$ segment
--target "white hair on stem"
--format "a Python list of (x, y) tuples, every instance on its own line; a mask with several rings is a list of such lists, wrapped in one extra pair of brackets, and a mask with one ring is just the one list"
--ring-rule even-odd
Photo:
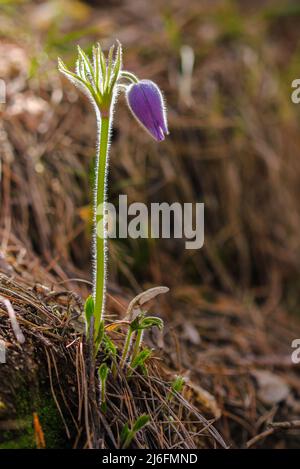
[[(104, 319), (105, 308), (106, 304), (106, 297), (108, 274), (107, 264), (109, 251), (108, 248), (107, 231), (106, 227), (107, 223), (107, 216), (106, 209), (108, 186), (109, 163), (110, 157), (110, 146), (114, 113), (114, 109), (118, 94), (118, 89), (115, 87), (110, 105), (109, 118), (108, 143), (105, 157), (106, 159), (104, 179), (103, 219), (103, 235), (104, 257), (104, 265), (103, 292), (102, 305), (101, 318)], [(94, 205), (93, 208), (93, 226), (92, 249), (92, 263), (93, 285), (93, 296), (95, 300), (96, 294), (97, 259), (97, 222), (96, 224), (98, 205), (97, 207), (98, 181), (97, 175), (98, 175), (100, 159), (100, 141), (102, 120), (100, 111), (94, 100), (92, 100), (96, 114), (97, 126), (96, 154), (95, 169), (95, 178), (93, 192)]]

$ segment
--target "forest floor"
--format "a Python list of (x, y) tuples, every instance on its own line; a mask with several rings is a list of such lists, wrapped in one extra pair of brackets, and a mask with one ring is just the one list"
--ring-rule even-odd
[[(125, 422), (133, 423), (142, 412), (150, 415), (151, 422), (132, 443), (137, 447), (177, 448), (275, 448), (300, 447), (300, 366), (292, 362), (292, 340), (300, 338), (299, 292), (300, 216), (298, 212), (300, 165), (295, 156), (300, 145), (297, 124), (298, 110), (289, 103), (289, 84), (297, 69), (297, 35), (300, 19), (300, 9), (270, 9), (267, 2), (260, 2), (261, 10), (254, 12), (245, 0), (241, 10), (229, 2), (189, 2), (189, 8), (183, 8), (180, 1), (172, 0), (168, 10), (161, 1), (141, 2), (138, 12), (133, 1), (128, 0), (121, 4), (111, 0), (105, 8), (95, 8), (92, 3), (66, 2), (65, 10), (58, 12), (55, 2), (47, 2), (48, 9), (32, 2), (16, 7), (13, 2), (1, 13), (0, 76), (7, 84), (7, 102), (1, 106), (0, 137), (0, 338), (6, 345), (6, 364), (0, 364), (0, 447), (120, 447), (120, 435)], [(88, 359), (83, 334), (83, 303), (90, 291), (90, 225), (91, 169), (93, 165), (95, 124), (89, 105), (56, 71), (57, 54), (73, 65), (76, 43), (83, 37), (82, 46), (88, 48), (95, 39), (103, 39), (105, 48), (116, 36), (124, 45), (125, 67), (160, 84), (167, 98), (171, 133), (168, 141), (158, 147), (141, 133), (120, 99), (113, 130), (109, 200), (114, 201), (123, 190), (131, 201), (206, 201), (205, 247), (196, 253), (186, 251), (178, 241), (118, 240), (109, 242), (110, 262), (107, 313), (107, 329), (117, 343), (124, 340), (123, 330), (115, 331), (113, 324), (125, 317), (129, 302), (140, 292), (154, 286), (167, 285), (171, 290), (148, 304), (149, 311), (165, 320), (164, 332), (145, 334), (145, 344), (155, 349), (147, 378), (137, 373), (129, 384), (120, 367), (117, 380), (109, 380), (107, 415), (94, 412), (87, 387)], [(181, 67), (186, 43), (192, 48), (195, 60), (191, 86)], [(170, 399), (171, 384), (178, 374), (186, 378), (183, 390)], [(24, 15), (16, 15), (16, 8), (22, 8)]]

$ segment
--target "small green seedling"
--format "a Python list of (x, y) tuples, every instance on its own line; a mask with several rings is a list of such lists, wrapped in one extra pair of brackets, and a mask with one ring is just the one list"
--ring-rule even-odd
[(99, 326), (97, 335), (95, 338), (94, 343), (94, 355), (96, 356), (101, 344), (104, 337), (104, 320), (101, 320)]
[(113, 342), (105, 332), (103, 338), (103, 342), (104, 354), (107, 356), (105, 357), (111, 359), (112, 364), (111, 365), (111, 370), (114, 378), (116, 378), (117, 374), (116, 360), (117, 358), (117, 348)]
[(185, 380), (184, 377), (180, 376), (177, 376), (173, 382), (171, 384), (171, 389), (169, 393), (168, 392), (167, 400), (170, 401), (174, 398), (176, 392), (177, 393), (181, 393), (185, 384)]
[(85, 317), (86, 329), (86, 336), (89, 337), (90, 333), (91, 320), (94, 315), (94, 300), (92, 296), (90, 295), (87, 299), (84, 306)]
[(106, 398), (106, 383), (108, 375), (110, 371), (109, 368), (106, 363), (102, 363), (98, 370), (98, 374), (100, 382), (101, 402), (101, 411), (105, 413), (107, 409)]
[(145, 313), (141, 313), (130, 323), (124, 345), (122, 356), (122, 363), (124, 367), (131, 347), (132, 342), (133, 334), (136, 333), (131, 358), (130, 365), (132, 368), (132, 363), (136, 357), (139, 351), (144, 331), (145, 330), (156, 326), (160, 330), (162, 330), (164, 325), (163, 320), (157, 317), (145, 317)]
[(144, 375), (148, 375), (146, 364), (146, 361), (150, 358), (152, 354), (152, 350), (145, 348), (137, 354), (137, 355), (131, 362), (129, 370), (127, 374), (128, 377), (132, 375), (132, 370), (137, 369), (135, 368), (140, 368), (143, 374)]
[(124, 449), (128, 448), (132, 441), (135, 437), (138, 432), (148, 424), (150, 420), (149, 416), (144, 414), (139, 417), (138, 418), (132, 428), (133, 429), (129, 429), (128, 423), (125, 424), (121, 433), (121, 445), (122, 449)]

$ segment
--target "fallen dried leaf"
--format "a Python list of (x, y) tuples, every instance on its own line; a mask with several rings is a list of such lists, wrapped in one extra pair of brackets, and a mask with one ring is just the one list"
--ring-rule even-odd
[(206, 409), (213, 414), (216, 419), (220, 419), (222, 412), (214, 396), (200, 386), (191, 381), (186, 379), (185, 382), (193, 391), (195, 395), (195, 399)]
[(255, 378), (257, 382), (258, 386), (258, 396), (260, 400), (264, 403), (268, 405), (273, 405), (281, 401), (286, 400), (290, 392), (290, 388), (283, 379), (279, 376), (269, 371), (265, 370), (255, 370), (251, 372)]

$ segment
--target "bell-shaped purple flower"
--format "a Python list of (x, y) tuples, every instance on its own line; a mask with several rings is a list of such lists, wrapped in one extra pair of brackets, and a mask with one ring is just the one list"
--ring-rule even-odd
[(128, 104), (133, 114), (138, 121), (157, 141), (162, 141), (168, 133), (166, 114), (163, 98), (161, 92), (156, 84), (149, 80), (142, 80), (137, 83), (132, 84), (127, 88), (126, 95)]

